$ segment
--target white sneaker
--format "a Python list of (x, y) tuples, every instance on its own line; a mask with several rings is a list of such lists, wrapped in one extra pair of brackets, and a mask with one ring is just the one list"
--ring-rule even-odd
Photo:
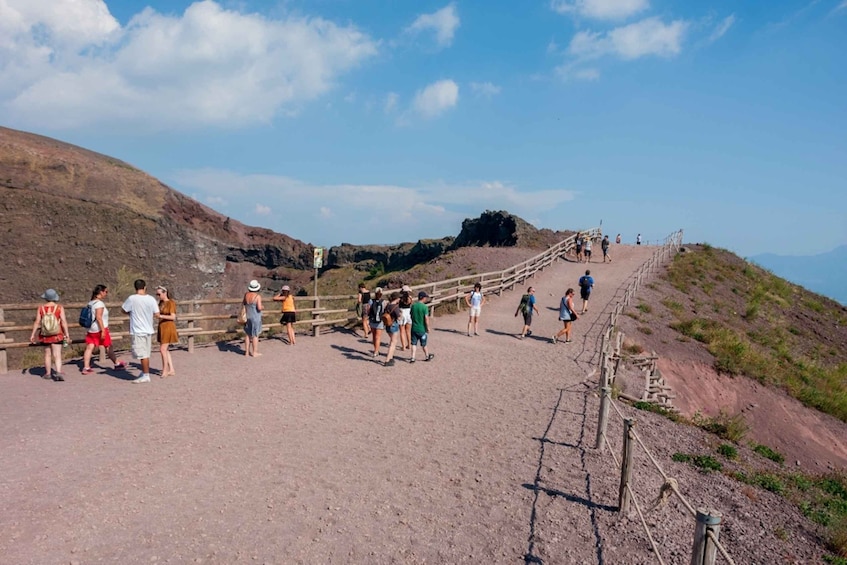
[(148, 383), (151, 381), (150, 376), (149, 374), (142, 374), (141, 376), (131, 381), (131, 382), (136, 384), (143, 383)]

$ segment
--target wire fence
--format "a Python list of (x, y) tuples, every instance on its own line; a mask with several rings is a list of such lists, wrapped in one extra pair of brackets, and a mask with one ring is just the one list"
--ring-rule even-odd
[[(678, 482), (667, 474), (636, 432), (636, 421), (623, 413), (612, 398), (612, 386), (620, 357), (621, 341), (618, 337), (617, 321), (646, 279), (655, 273), (678, 252), (682, 244), (683, 231), (679, 230), (668, 236), (662, 245), (638, 270), (609, 315), (609, 319), (602, 333), (600, 351), (600, 404), (595, 449), (601, 449), (604, 445), (621, 471), (618, 505), (619, 512), (627, 513), (633, 505), (656, 558), (661, 565), (665, 564), (656, 542), (651, 533), (641, 504), (638, 500), (632, 487), (633, 453), (636, 446), (640, 448), (664, 480), (654, 508), (665, 502), (669, 496), (674, 495), (695, 520), (694, 539), (691, 560), (691, 565), (713, 565), (718, 552), (731, 565), (736, 565), (719, 540), (721, 513), (711, 509), (695, 508), (680, 491)], [(620, 459), (616, 456), (608, 437), (607, 430), (611, 408), (623, 425), (623, 447)]]

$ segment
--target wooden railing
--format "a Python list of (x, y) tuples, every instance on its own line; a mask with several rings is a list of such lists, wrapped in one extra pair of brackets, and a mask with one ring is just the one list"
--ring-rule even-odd
[[(479, 282), (484, 294), (500, 294), (515, 287), (562, 258), (574, 248), (576, 235), (572, 235), (540, 253), (505, 270), (470, 275), (412, 286), (415, 295), (422, 289), (430, 296), (429, 306), (433, 313), (437, 307), (455, 304), (459, 309), (465, 295)], [(241, 298), (227, 299), (208, 299), (178, 301), (177, 325), (180, 336), (186, 340), (189, 353), (194, 351), (196, 337), (235, 335), (242, 329), (234, 322), (241, 304)], [(310, 296), (294, 297), (298, 318), (296, 327), (310, 329), (314, 336), (319, 336), (323, 327), (350, 325), (358, 319), (355, 309), (356, 295)], [(0, 375), (9, 371), (7, 350), (33, 346), (27, 340), (39, 303), (0, 304)], [(113, 341), (119, 342), (128, 336), (127, 326), (128, 316), (122, 314), (121, 303), (107, 303), (110, 313), (109, 325)], [(84, 344), (85, 330), (78, 327), (77, 321), (80, 310), (88, 303), (63, 303), (73, 344)], [(275, 318), (279, 316), (279, 309), (266, 307), (263, 313), (263, 331), (279, 329), (281, 325)], [(599, 227), (580, 232), (596, 240), (600, 235)], [(6, 336), (13, 333), (19, 336), (27, 331), (25, 338), (12, 339)], [(100, 349), (100, 361), (105, 362), (105, 351)], [(14, 319), (7, 321), (6, 316)]]

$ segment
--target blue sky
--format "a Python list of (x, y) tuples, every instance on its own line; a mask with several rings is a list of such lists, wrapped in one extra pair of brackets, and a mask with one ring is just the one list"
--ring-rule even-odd
[(638, 232), (651, 241), (683, 227), (688, 242), (708, 242), (747, 256), (761, 253), (814, 254), (847, 242), (847, 0), (787, 1), (540, 0), (461, 2), (349, 0), (263, 1), (0, 0), (0, 124), (65, 140), (126, 161), (221, 212), (249, 224), (267, 227), (317, 245), (389, 243), (458, 234), (462, 219), (504, 208), (544, 228), (578, 229), (597, 225), (632, 242)]

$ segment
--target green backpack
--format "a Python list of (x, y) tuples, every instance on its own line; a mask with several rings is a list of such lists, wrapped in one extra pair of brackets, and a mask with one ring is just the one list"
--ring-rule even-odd
[(519, 311), (525, 316), (529, 311), (529, 304), (530, 294), (524, 294), (521, 299), (519, 306)]

